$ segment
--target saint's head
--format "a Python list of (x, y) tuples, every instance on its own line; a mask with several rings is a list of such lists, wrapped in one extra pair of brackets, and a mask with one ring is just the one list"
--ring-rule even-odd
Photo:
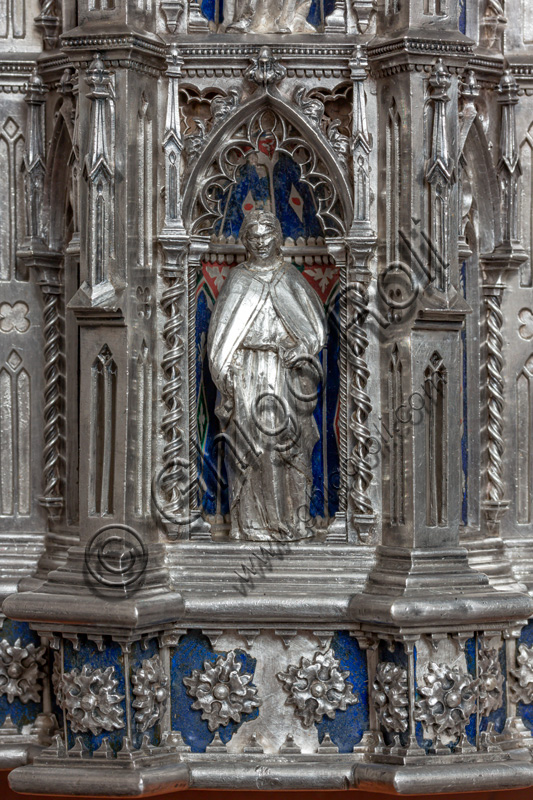
[(283, 238), (280, 224), (276, 216), (270, 212), (262, 210), (257, 210), (246, 215), (242, 224), (240, 234), (241, 239), (252, 261), (266, 265), (280, 255)]

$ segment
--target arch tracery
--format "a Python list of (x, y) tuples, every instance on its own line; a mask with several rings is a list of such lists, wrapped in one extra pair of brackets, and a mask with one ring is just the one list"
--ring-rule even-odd
[[(339, 508), (339, 348), (340, 344), (339, 295), (341, 260), (338, 264), (328, 251), (327, 240), (339, 239), (350, 226), (352, 209), (345, 173), (336, 165), (333, 177), (325, 162), (331, 156), (327, 143), (305, 118), (289, 110), (285, 102), (268, 94), (250, 102), (228, 118), (223, 127), (216, 127), (188, 178), (184, 202), (186, 223), (193, 235), (209, 237), (209, 244), (199, 263), (196, 290), (197, 415), (200, 483), (200, 504), (217, 529), (228, 512), (224, 465), (220, 459), (220, 432), (215, 413), (216, 391), (209, 372), (206, 345), (209, 321), (221, 288), (232, 268), (246, 256), (238, 234), (245, 215), (255, 210), (272, 211), (278, 217), (283, 233), (285, 261), (292, 261), (319, 297), (328, 320), (328, 343), (320, 358), (324, 375), (314, 416), (320, 435), (313, 454), (313, 487), (308, 502), (309, 514), (327, 524)], [(217, 472), (222, 473), (223, 481), (216, 479)], [(195, 186), (198, 195), (191, 196)]]
[[(235, 182), (235, 171), (241, 165), (228, 163), (227, 157), (232, 148), (240, 148), (240, 159), (253, 151), (259, 157), (280, 152), (292, 162), (302, 153), (301, 176), (316, 196), (317, 212), (323, 219), (322, 226), (325, 236), (340, 236), (349, 226), (353, 214), (351, 192), (346, 172), (341, 169), (327, 140), (306, 117), (298, 112), (278, 94), (257, 92), (250, 100), (212, 129), (204, 148), (187, 177), (183, 198), (184, 222), (195, 233), (215, 233), (208, 224), (200, 223), (193, 217), (198, 216), (215, 225), (220, 216), (218, 203), (223, 198), (206, 196), (210, 186), (222, 179), (224, 184), (219, 187), (223, 193), (229, 183)], [(202, 205), (199, 215), (196, 201), (199, 193)]]

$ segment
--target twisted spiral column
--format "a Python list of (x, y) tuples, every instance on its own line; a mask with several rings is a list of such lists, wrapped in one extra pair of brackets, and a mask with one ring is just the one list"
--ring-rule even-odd
[(61, 357), (61, 322), (59, 310), (59, 287), (44, 285), (42, 289), (44, 301), (43, 317), (45, 376), (44, 397), (44, 443), (43, 454), (44, 458), (43, 473), (44, 492), (40, 500), (41, 504), (46, 507), (50, 516), (55, 516), (63, 504), (61, 484), (61, 451), (62, 445), (61, 424), (61, 410), (62, 400), (60, 383), (61, 379), (60, 361)]
[(162, 391), (162, 397), (166, 410), (163, 416), (161, 425), (166, 441), (163, 452), (163, 470), (161, 478), (161, 488), (166, 498), (163, 510), (164, 514), (169, 521), (176, 522), (179, 514), (184, 512), (183, 504), (186, 496), (183, 492), (184, 487), (183, 482), (186, 477), (186, 453), (182, 455), (185, 442), (182, 419), (184, 410), (181, 395), (184, 371), (188, 367), (184, 362), (184, 356), (186, 351), (183, 333), (184, 316), (182, 310), (182, 299), (186, 291), (186, 284), (183, 271), (178, 268), (166, 269), (162, 272), (166, 287), (162, 294), (161, 307), (167, 318), (163, 328), (163, 334), (166, 350), (162, 360), (162, 365), (165, 381)]
[(487, 328), (487, 369), (488, 379), (487, 383), (488, 399), (488, 453), (487, 482), (487, 500), (494, 503), (501, 503), (504, 499), (503, 468), (503, 455), (504, 451), (503, 432), (504, 385), (503, 380), (503, 340), (502, 333), (503, 317), (501, 309), (501, 296), (492, 294), (485, 296)]
[(365, 392), (370, 373), (365, 360), (365, 355), (369, 342), (364, 326), (368, 311), (368, 294), (363, 283), (357, 282), (349, 287), (350, 304), (353, 309), (353, 317), (347, 328), (347, 358), (350, 369), (350, 393), (354, 410), (350, 419), (350, 426), (355, 442), (350, 457), (353, 473), (353, 479), (350, 495), (355, 513), (373, 515), (373, 508), (366, 491), (372, 479), (372, 471), (368, 461), (370, 433), (366, 423), (372, 408), (369, 395)]

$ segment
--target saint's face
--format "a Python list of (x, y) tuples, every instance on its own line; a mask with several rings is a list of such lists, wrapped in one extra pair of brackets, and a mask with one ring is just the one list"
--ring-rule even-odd
[(249, 250), (252, 257), (261, 261), (268, 261), (277, 254), (278, 250), (275, 230), (271, 225), (262, 223), (256, 223), (248, 229), (246, 237), (246, 245)]

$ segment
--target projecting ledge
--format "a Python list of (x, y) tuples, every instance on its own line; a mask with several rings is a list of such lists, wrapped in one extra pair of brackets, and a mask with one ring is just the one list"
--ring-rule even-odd
[(496, 624), (510, 624), (518, 620), (526, 620), (533, 615), (533, 599), (525, 594), (489, 590), (484, 592), (463, 594), (459, 591), (453, 592), (410, 592), (401, 596), (391, 597), (368, 594), (355, 595), (351, 600), (349, 614), (352, 620), (371, 625), (393, 625), (408, 628), (443, 629), (481, 628), (485, 625)]
[(43, 747), (36, 742), (32, 741), (22, 741), (23, 737), (19, 736), (21, 741), (11, 743), (0, 740), (0, 771), (7, 770), (12, 770), (15, 768), (32, 762), (35, 756), (42, 751)]
[(129, 598), (122, 598), (116, 594), (106, 597), (80, 591), (77, 595), (65, 593), (50, 594), (43, 592), (23, 592), (12, 595), (5, 600), (1, 610), (10, 619), (53, 625), (60, 623), (74, 625), (108, 634), (118, 630), (123, 633), (128, 631), (137, 632), (172, 623), (182, 617), (184, 604), (181, 594), (167, 590), (148, 593), (141, 592)]
[(442, 792), (522, 788), (533, 785), (533, 765), (527, 750), (516, 750), (508, 760), (409, 766), (359, 762), (354, 764), (354, 755), (310, 758), (278, 759), (266, 756), (253, 759), (245, 757), (209, 758), (201, 757), (187, 762), (120, 769), (112, 762), (107, 764), (75, 763), (75, 759), (69, 759), (69, 765), (32, 765), (15, 769), (8, 778), (13, 791), (38, 795), (53, 794), (72, 796), (145, 797), (187, 789), (278, 790), (338, 790), (359, 789), (391, 794), (408, 794), (423, 795)]
[(464, 792), (525, 788), (533, 785), (533, 765), (529, 760), (528, 751), (515, 751), (514, 758), (507, 761), (442, 764), (414, 766), (362, 763), (355, 767), (355, 788), (364, 790), (391, 794), (414, 795), (425, 795), (437, 793)]
[(75, 763), (75, 759), (68, 759), (74, 763), (53, 766), (35, 764), (15, 769), (9, 774), (9, 785), (13, 790), (24, 794), (47, 795), (106, 797), (148, 797), (183, 790), (189, 787), (189, 770), (187, 765), (181, 762), (143, 767), (117, 768), (113, 762), (105, 764), (89, 762), (85, 764)]

